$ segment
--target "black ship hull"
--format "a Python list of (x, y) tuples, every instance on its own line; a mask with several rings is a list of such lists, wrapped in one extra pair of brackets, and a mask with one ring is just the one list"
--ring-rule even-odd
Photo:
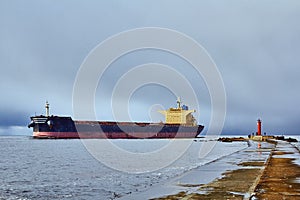
[(93, 138), (106, 139), (143, 139), (166, 138), (194, 138), (198, 136), (201, 132), (205, 126), (199, 125), (193, 126), (189, 125), (157, 123), (125, 122), (92, 121), (74, 121), (71, 117), (49, 116), (35, 116), (31, 118), (32, 122), (27, 127), (33, 127), (33, 137), (36, 138), (70, 139), (74, 139), (78, 138), (83, 139)]

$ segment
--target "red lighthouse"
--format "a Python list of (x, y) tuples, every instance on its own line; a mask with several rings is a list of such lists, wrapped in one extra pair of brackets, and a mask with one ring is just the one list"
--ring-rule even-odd
[(257, 135), (260, 136), (261, 134), (261, 121), (259, 118), (257, 121)]

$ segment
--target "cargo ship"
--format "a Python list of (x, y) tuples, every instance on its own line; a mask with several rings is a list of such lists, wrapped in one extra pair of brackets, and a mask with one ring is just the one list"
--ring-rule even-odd
[(165, 123), (161, 122), (159, 123), (137, 122), (124, 122), (102, 121), (92, 121), (74, 120), (70, 117), (49, 115), (49, 104), (47, 101), (45, 106), (46, 110), (46, 115), (33, 116), (31, 117), (31, 121), (27, 128), (33, 128), (33, 138), (46, 139), (144, 139), (167, 138), (194, 138), (198, 136), (205, 126), (197, 125), (196, 120), (192, 114), (196, 110), (189, 110), (187, 105), (181, 105), (180, 99), (178, 98), (176, 108), (170, 108), (166, 110), (161, 110), (157, 111), (165, 116)]

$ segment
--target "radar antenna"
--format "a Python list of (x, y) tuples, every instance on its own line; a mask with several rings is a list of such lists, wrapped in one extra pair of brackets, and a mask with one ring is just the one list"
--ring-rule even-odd
[(177, 103), (179, 109), (181, 106), (181, 101), (180, 97), (177, 98)]

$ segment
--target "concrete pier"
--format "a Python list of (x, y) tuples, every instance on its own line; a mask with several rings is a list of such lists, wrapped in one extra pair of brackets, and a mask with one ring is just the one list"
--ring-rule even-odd
[(249, 141), (249, 147), (225, 157), (186, 173), (167, 182), (156, 186), (139, 194), (125, 197), (124, 199), (129, 199), (133, 198), (142, 199), (170, 200), (185, 199), (274, 199), (300, 199), (300, 159), (299, 150), (290, 143), (286, 141), (273, 140), (268, 142)]
[(277, 141), (277, 143), (273, 151), (272, 151), (269, 159), (262, 176), (255, 190), (255, 195), (253, 195), (259, 199), (300, 199), (300, 166), (299, 168), (300, 161), (300, 157), (299, 150), (289, 143), (284, 141)]

